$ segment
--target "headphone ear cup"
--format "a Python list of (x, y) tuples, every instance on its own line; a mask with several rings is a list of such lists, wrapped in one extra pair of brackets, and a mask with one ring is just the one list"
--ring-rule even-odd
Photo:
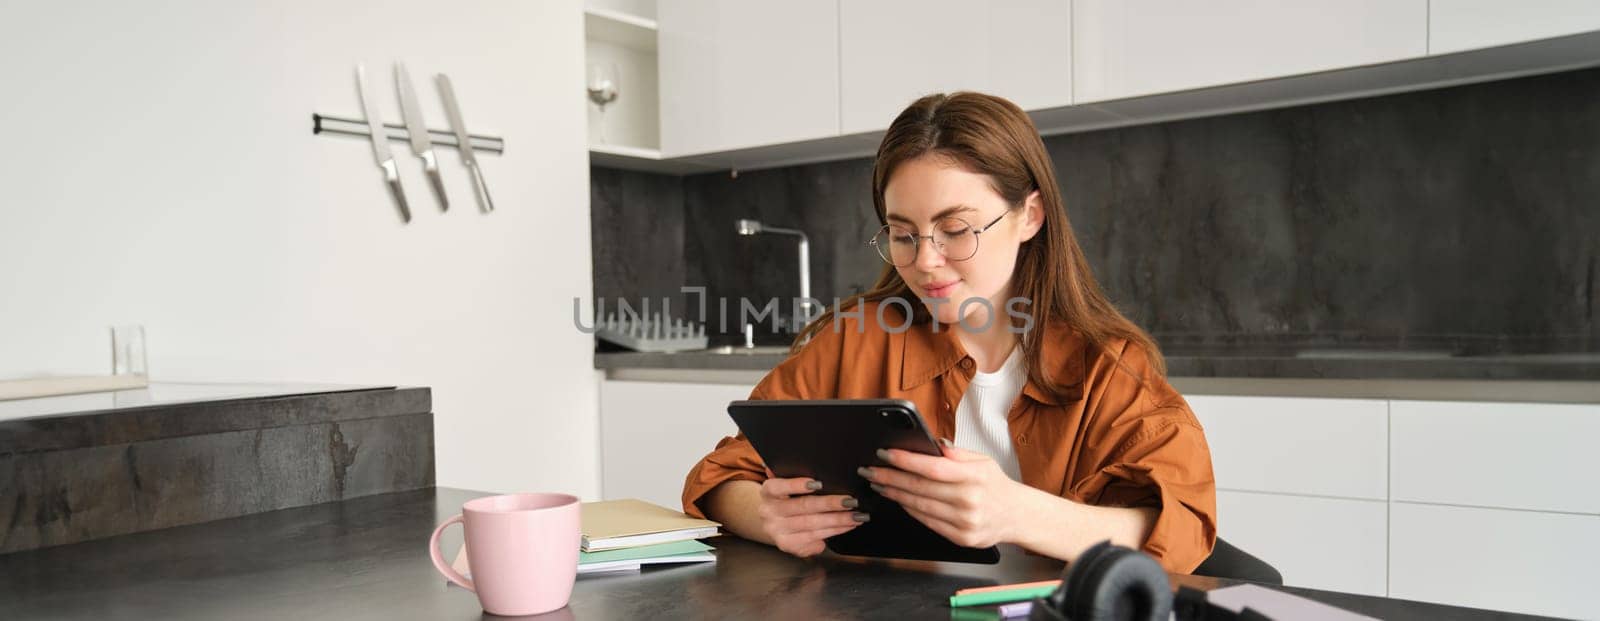
[(1083, 584), (1093, 565), (1111, 551), (1112, 544), (1108, 540), (1095, 544), (1087, 549), (1068, 565), (1060, 586), (1051, 596), (1049, 600), (1053, 606), (1071, 619), (1075, 619), (1077, 614), (1075, 600), (1078, 594), (1084, 592)]
[(1066, 595), (1068, 618), (1074, 621), (1110, 621), (1117, 620), (1167, 621), (1171, 610), (1172, 596), (1169, 580), (1164, 570), (1150, 557), (1138, 551), (1120, 547), (1110, 547), (1092, 558)]

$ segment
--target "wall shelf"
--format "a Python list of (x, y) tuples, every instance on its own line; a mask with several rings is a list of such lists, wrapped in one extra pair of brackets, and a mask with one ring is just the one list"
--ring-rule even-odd
[(655, 54), (657, 49), (657, 23), (653, 20), (604, 8), (590, 7), (584, 9), (586, 39), (594, 41), (604, 41), (644, 53)]
[(623, 4), (624, 11), (614, 7), (586, 6), (584, 10), (586, 63), (592, 66), (609, 64), (615, 73), (619, 94), (618, 99), (603, 109), (591, 102), (586, 103), (588, 114), (588, 139), (592, 164), (610, 167), (671, 174), (700, 172), (701, 168), (677, 162), (664, 162), (659, 151), (658, 85), (657, 66), (657, 22), (638, 13), (653, 14), (653, 2)]

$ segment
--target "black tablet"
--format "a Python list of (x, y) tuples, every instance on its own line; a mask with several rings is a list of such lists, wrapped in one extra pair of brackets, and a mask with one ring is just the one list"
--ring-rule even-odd
[(871, 520), (846, 533), (829, 538), (826, 546), (835, 553), (848, 555), (993, 564), (999, 561), (998, 548), (970, 548), (955, 544), (911, 517), (900, 505), (877, 494), (856, 471), (859, 466), (886, 466), (876, 455), (877, 448), (895, 448), (931, 455), (943, 454), (910, 401), (886, 400), (834, 400), (734, 401), (728, 407), (729, 414), (769, 468), (778, 478), (810, 477), (824, 485), (817, 495), (847, 494), (860, 500), (859, 510), (871, 514)]

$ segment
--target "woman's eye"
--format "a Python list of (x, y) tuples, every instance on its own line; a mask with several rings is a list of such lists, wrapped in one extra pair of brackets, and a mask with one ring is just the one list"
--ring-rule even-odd
[(966, 233), (971, 229), (967, 227), (959, 227), (961, 228), (949, 229), (941, 229), (941, 233), (946, 236), (952, 237), (961, 235)]
[(907, 235), (899, 235), (891, 238), (892, 242), (899, 245), (915, 245), (915, 237)]

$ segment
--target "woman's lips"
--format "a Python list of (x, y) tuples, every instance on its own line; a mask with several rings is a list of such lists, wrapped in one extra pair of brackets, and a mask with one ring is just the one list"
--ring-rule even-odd
[(947, 298), (959, 280), (951, 280), (953, 281), (929, 283), (923, 286), (927, 296), (931, 298)]

